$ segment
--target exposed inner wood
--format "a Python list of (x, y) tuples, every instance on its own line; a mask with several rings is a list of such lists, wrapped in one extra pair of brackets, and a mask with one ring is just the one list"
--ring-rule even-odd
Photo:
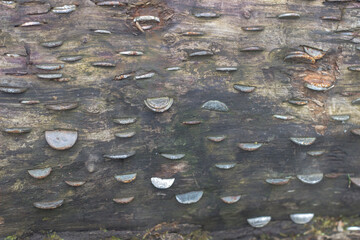
[[(349, 216), (357, 213), (360, 206), (360, 188), (349, 182), (349, 177), (360, 177), (360, 137), (349, 131), (360, 126), (360, 105), (350, 103), (360, 97), (359, 71), (349, 71), (347, 67), (360, 65), (359, 53), (360, 33), (358, 28), (360, 3), (355, 1), (338, 3), (298, 0), (245, 1), (227, 0), (177, 0), (125, 1), (114, 7), (88, 0), (67, 1), (63, 0), (35, 1), (20, 0), (13, 3), (6, 1), (0, 1), (0, 87), (28, 88), (22, 93), (15, 94), (0, 92), (0, 125), (1, 129), (31, 127), (31, 132), (18, 134), (1, 132), (0, 152), (0, 236), (23, 230), (47, 230), (64, 231), (106, 229), (143, 230), (158, 223), (175, 221), (200, 225), (212, 230), (230, 229), (247, 225), (246, 219), (261, 216), (270, 216), (276, 221), (289, 220), (289, 215), (295, 213), (313, 213), (317, 216)], [(45, 131), (58, 129), (77, 130), (78, 139), (71, 148), (61, 151), (50, 148), (45, 139)], [(171, 107), (162, 112), (153, 112), (144, 104), (144, 100), (164, 97), (174, 99)], [(182, 205), (175, 200), (175, 195), (193, 191), (204, 191), (202, 198), (194, 204)], [(175, 178), (175, 182), (169, 189), (159, 190), (152, 186), (150, 177)], [(295, 175), (322, 173), (326, 176), (320, 183), (312, 185), (300, 182)], [(63, 205), (55, 209), (45, 210), (33, 207), (33, 202), (50, 202), (64, 199)], [(41, 169), (52, 167), (51, 175), (41, 180), (33, 178), (26, 172), (31, 169)], [(228, 111), (210, 111), (201, 107), (211, 99), (224, 103)], [(290, 141), (290, 137), (316, 137), (316, 141), (309, 146), (299, 146)], [(136, 173), (136, 180), (126, 184), (117, 182), (113, 176)], [(64, 103), (77, 103), (79, 107), (54, 111), (45, 106)], [(262, 143), (261, 148), (250, 152), (239, 148), (238, 143)], [(133, 152), (136, 154), (123, 160), (107, 160), (102, 156)], [(289, 183), (280, 186), (270, 185), (264, 180), (291, 177)], [(52, 8), (75, 4), (75, 10), (68, 13), (54, 13)], [(60, 70), (46, 70), (35, 67), (43, 64), (65, 64)], [(222, 202), (221, 197), (241, 195), (241, 200), (230, 205)], [(325, 54), (321, 57), (305, 53), (303, 46), (321, 50)], [(234, 89), (234, 84), (257, 87), (251, 92), (240, 92)], [(186, 155), (181, 159), (172, 160), (162, 157), (161, 153)], [(131, 124), (116, 124), (113, 119), (136, 118)], [(214, 166), (220, 163), (236, 163), (235, 167), (225, 170)], [(137, 132), (130, 138), (119, 138), (114, 135), (120, 132)], [(316, 91), (306, 88), (305, 83), (315, 87), (334, 87), (325, 91)], [(292, 99), (307, 100), (307, 105), (299, 106), (288, 103)], [(84, 185), (74, 188), (64, 181), (86, 181)], [(349, 121), (335, 121), (333, 115), (350, 115)], [(112, 199), (135, 198), (127, 204), (116, 204)], [(306, 153), (315, 150), (325, 150), (324, 155), (313, 157)], [(220, 142), (208, 141), (208, 136), (227, 136)], [(294, 14), (280, 20), (277, 16), (288, 12), (300, 14), (298, 19)], [(285, 121), (272, 116), (276, 114), (295, 117)], [(236, 67), (237, 71), (216, 71), (226, 67)], [(134, 22), (134, 17), (153, 16), (152, 20), (144, 18)], [(120, 54), (127, 51), (138, 51), (144, 54)], [(196, 13), (216, 13), (203, 15), (195, 18)], [(260, 26), (253, 31), (244, 27)], [(46, 79), (40, 78), (36, 74), (45, 74)], [(290, 61), (283, 61), (291, 53)], [(163, 111), (167, 106), (155, 107)]]

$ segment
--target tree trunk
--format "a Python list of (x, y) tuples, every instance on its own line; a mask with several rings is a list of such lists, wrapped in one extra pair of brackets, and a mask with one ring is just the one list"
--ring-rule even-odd
[[(143, 230), (158, 223), (175, 221), (200, 225), (211, 231), (245, 227), (247, 218), (270, 215), (273, 220), (289, 220), (289, 215), (295, 213), (313, 213), (317, 216), (354, 215), (360, 207), (360, 188), (349, 181), (359, 176), (360, 137), (350, 132), (360, 125), (360, 112), (356, 100), (360, 95), (358, 68), (347, 69), (360, 63), (357, 45), (360, 40), (358, 28), (358, 1), (331, 2), (298, 0), (279, 0), (265, 1), (207, 0), (129, 1), (121, 4), (83, 0), (71, 1), (0, 1), (0, 53), (1, 94), (0, 121), (2, 129), (0, 152), (0, 220), (0, 236), (19, 231), (51, 229), (58, 231), (90, 230), (102, 228), (121, 230)], [(53, 149), (45, 139), (45, 132), (57, 129), (76, 131), (78, 136), (73, 147), (63, 150)], [(196, 203), (185, 205), (179, 203), (174, 196), (192, 191), (203, 191), (203, 197)], [(150, 110), (143, 101), (159, 97), (170, 97), (174, 102), (168, 110), (158, 106)], [(175, 178), (174, 186), (165, 190), (156, 189), (150, 182), (151, 177)], [(304, 184), (296, 176), (323, 173), (325, 178), (318, 184)], [(62, 206), (50, 210), (33, 207), (35, 202), (64, 200)], [(33, 178), (27, 170), (52, 168), (50, 175), (42, 179)], [(315, 142), (308, 146), (300, 146), (291, 141), (291, 137), (316, 137)], [(114, 175), (137, 173), (136, 179), (130, 183), (117, 182)], [(288, 184), (280, 186), (270, 185), (264, 180), (291, 177)], [(239, 148), (239, 143), (263, 143), (255, 152)], [(108, 160), (104, 155), (132, 153), (136, 154), (124, 160)], [(242, 195), (237, 203), (225, 204), (220, 197)], [(126, 125), (116, 124), (113, 119), (136, 118), (134, 123)], [(186, 154), (181, 160), (163, 158), (162, 154)], [(236, 163), (235, 167), (227, 170), (216, 168), (218, 163)], [(129, 204), (117, 204), (112, 199), (134, 197)], [(64, 181), (87, 181), (84, 185), (77, 187), (67, 185)], [(14, 128), (31, 127), (29, 133), (15, 133)], [(218, 142), (209, 141), (208, 136), (227, 136)], [(321, 156), (310, 156), (308, 151), (325, 150)], [(300, 100), (307, 105), (300, 106), (291, 104), (291, 100)], [(145, 21), (138, 16), (154, 16), (153, 20)], [(5, 93), (5, 91), (25, 91), (18, 94)], [(71, 3), (73, 7), (57, 8)], [(264, 28), (247, 28), (257, 25)], [(278, 16), (290, 12), (294, 14)]]

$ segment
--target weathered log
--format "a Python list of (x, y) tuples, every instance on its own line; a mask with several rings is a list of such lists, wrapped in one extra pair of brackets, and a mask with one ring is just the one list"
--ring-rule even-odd
[[(0, 72), (1, 76), (0, 109), (0, 125), (3, 129), (0, 148), (0, 235), (29, 230), (35, 231), (51, 229), (57, 231), (91, 230), (100, 228), (143, 230), (158, 223), (175, 221), (201, 225), (214, 231), (245, 226), (249, 217), (270, 216), (275, 220), (290, 220), (289, 215), (296, 213), (313, 213), (317, 216), (353, 215), (359, 208), (360, 187), (349, 183), (349, 177), (359, 177), (360, 138), (349, 130), (360, 128), (360, 112), (356, 100), (360, 94), (358, 66), (360, 62), (357, 45), (360, 41), (357, 13), (360, 6), (355, 0), (346, 2), (285, 0), (268, 1), (170, 0), (97, 2), (88, 0), (72, 1), (0, 1)], [(45, 138), (46, 131), (59, 129), (77, 133), (76, 143), (70, 146), (68, 136), (55, 137), (56, 144), (48, 144)], [(174, 196), (193, 191), (204, 191), (200, 200), (194, 204), (181, 205)], [(168, 189), (157, 189), (151, 183), (151, 177), (175, 178), (174, 184)], [(52, 172), (41, 180), (31, 177), (27, 170), (50, 168)], [(325, 174), (321, 182), (314, 184), (301, 183), (308, 174)], [(118, 182), (113, 176), (136, 173), (136, 179), (129, 183)], [(240, 200), (230, 205), (223, 202), (221, 197), (242, 195)], [(186, 154), (182, 159), (166, 159), (161, 154)], [(118, 204), (114, 199), (133, 198), (128, 204)], [(86, 183), (70, 187), (65, 181)], [(287, 182), (287, 176), (291, 180), (280, 187), (267, 182), (281, 184)]]

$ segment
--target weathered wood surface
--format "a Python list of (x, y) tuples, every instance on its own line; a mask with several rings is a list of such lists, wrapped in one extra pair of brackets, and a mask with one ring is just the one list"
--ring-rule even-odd
[[(0, 234), (5, 235), (17, 231), (52, 229), (58, 231), (89, 230), (101, 227), (109, 229), (143, 229), (166, 220), (199, 224), (208, 229), (228, 229), (246, 225), (246, 218), (269, 215), (275, 220), (288, 220), (291, 213), (312, 212), (318, 215), (356, 215), (360, 206), (360, 188), (353, 185), (349, 188), (348, 176), (359, 177), (360, 137), (349, 132), (360, 125), (359, 107), (350, 102), (360, 96), (359, 73), (350, 71), (346, 67), (360, 64), (359, 53), (357, 49), (360, 2), (329, 3), (321, 1), (283, 0), (261, 1), (177, 0), (140, 2), (130, 1), (119, 7), (102, 7), (89, 0), (67, 1), (29, 1), (19, 0), (12, 4), (3, 0), (0, 5), (0, 63), (1, 85), (27, 86), (28, 90), (21, 94), (0, 93), (0, 123), (2, 128), (31, 127), (31, 133), (15, 134), (2, 133), (0, 149), (0, 220)], [(80, 137), (72, 148), (62, 151), (54, 150), (45, 142), (44, 131), (58, 128), (77, 130)], [(63, 69), (54, 72), (63, 74), (63, 82), (40, 79), (35, 74), (50, 72), (37, 69), (34, 65), (46, 63), (64, 63), (58, 58), (69, 55), (80, 55), (84, 58), (74, 63), (66, 63)], [(302, 50), (302, 44), (324, 50), (327, 54), (313, 64), (283, 61), (288, 52)], [(173, 98), (175, 103), (165, 113), (153, 113), (144, 104), (144, 99), (165, 96)], [(296, 174), (323, 173), (342, 173), (336, 179), (325, 178), (319, 184), (307, 185), (296, 179)], [(205, 193), (199, 202), (191, 205), (180, 205), (174, 195), (202, 189)], [(153, 28), (142, 32), (134, 25), (133, 18), (141, 15), (159, 16), (160, 23), (153, 24)], [(334, 88), (325, 92), (315, 92), (304, 87), (304, 83), (316, 79), (334, 84)], [(151, 185), (150, 178), (155, 177), (176, 178), (174, 185), (166, 190), (158, 190)], [(219, 100), (228, 106), (229, 112), (217, 112), (201, 109), (202, 104), (210, 100)], [(32, 207), (34, 202), (64, 199), (64, 205), (53, 210), (42, 210)], [(80, 107), (66, 111), (48, 110), (44, 105), (58, 102), (78, 102)], [(135, 156), (123, 161), (105, 161), (102, 155), (135, 150)], [(47, 167), (54, 169), (49, 176), (41, 180), (31, 178), (27, 170)], [(308, 147), (298, 146), (290, 141), (289, 137), (317, 137), (315, 143)], [(265, 144), (254, 152), (243, 151), (236, 146), (242, 142), (257, 142)], [(291, 182), (283, 186), (272, 186), (264, 182), (268, 178), (277, 178), (292, 176)], [(137, 173), (136, 181), (126, 184), (117, 182), (113, 175)], [(67, 14), (55, 14), (49, 9), (75, 3), (76, 10)], [(136, 123), (124, 127), (113, 123), (113, 118), (137, 117)], [(253, 93), (241, 93), (233, 88), (234, 83), (257, 86)], [(242, 195), (240, 201), (231, 205), (224, 204), (219, 198), (227, 195)], [(169, 160), (161, 157), (159, 153), (185, 153), (182, 160)], [(128, 139), (117, 139), (114, 134), (124, 130), (136, 131), (136, 135)], [(200, 12), (212, 12), (220, 14), (219, 18), (201, 19), (193, 16)], [(215, 164), (221, 162), (237, 162), (236, 166), (229, 170), (216, 169)], [(189, 54), (199, 50), (211, 51), (214, 56), (189, 58)], [(277, 14), (295, 12), (301, 15), (299, 19), (277, 19)], [(304, 106), (295, 106), (288, 103), (291, 98), (306, 98), (309, 103)], [(112, 61), (116, 67), (102, 68), (91, 66), (96, 61)], [(111, 199), (135, 196), (131, 203), (124, 205), (115, 204)], [(55, 48), (44, 48), (41, 43), (49, 41), (63, 41), (63, 45)], [(333, 121), (331, 115), (350, 114), (350, 120), (343, 122)], [(143, 51), (143, 56), (125, 56), (118, 53), (126, 50)], [(87, 183), (76, 188), (66, 185), (65, 180), (81, 180)], [(210, 142), (206, 136), (226, 135), (227, 139), (218, 143)], [(155, 77), (137, 81), (132, 77), (154, 71)], [(265, 49), (260, 52), (240, 52), (241, 48), (259, 46)], [(216, 72), (216, 67), (238, 67), (234, 73)], [(326, 153), (319, 157), (310, 157), (306, 151), (323, 149)], [(264, 31), (250, 32), (241, 29), (247, 26), (264, 26)], [(273, 114), (292, 115), (295, 119), (286, 121), (273, 118)], [(114, 76), (133, 73), (131, 78), (114, 81)], [(21, 27), (22, 23), (38, 20), (39, 26)], [(187, 31), (202, 31), (202, 36), (183, 36)], [(28, 105), (18, 102), (24, 100), (39, 100), (40, 104)], [(190, 126), (182, 122), (199, 119), (202, 124)], [(321, 20), (322, 16), (338, 16), (340, 21)], [(180, 71), (167, 71), (166, 67), (180, 66)], [(94, 33), (95, 30), (109, 30), (111, 34)]]

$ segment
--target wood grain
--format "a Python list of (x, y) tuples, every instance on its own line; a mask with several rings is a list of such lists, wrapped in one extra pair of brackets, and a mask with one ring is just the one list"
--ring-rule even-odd
[[(360, 108), (350, 102), (360, 96), (359, 73), (350, 71), (346, 68), (360, 63), (356, 42), (359, 38), (358, 21), (359, 2), (331, 3), (315, 0), (228, 1), (210, 0), (129, 1), (119, 7), (102, 7), (89, 0), (65, 1), (32, 1), (20, 0), (12, 4), (0, 2), (0, 69), (1, 85), (19, 85), (29, 87), (23, 94), (0, 93), (0, 128), (31, 127), (31, 133), (16, 135), (2, 132), (0, 150), (0, 216), (5, 220), (0, 226), (0, 236), (20, 231), (54, 230), (59, 231), (106, 229), (144, 229), (164, 221), (177, 221), (202, 225), (207, 229), (228, 229), (246, 225), (246, 218), (267, 215), (276, 220), (289, 219), (289, 214), (300, 212), (312, 212), (316, 215), (353, 215), (359, 208), (360, 190), (353, 185), (348, 189), (348, 176), (359, 176), (359, 138), (348, 131), (360, 125)], [(62, 128), (76, 130), (80, 136), (72, 148), (62, 151), (54, 150), (45, 142), (44, 131)], [(66, 63), (64, 68), (53, 73), (63, 73), (63, 82), (39, 79), (35, 74), (51, 72), (38, 69), (34, 65), (46, 63), (63, 63), (59, 57), (81, 55), (82, 59), (73, 63)], [(283, 61), (288, 52), (302, 50), (302, 45), (321, 49), (327, 53), (313, 64)], [(145, 106), (144, 100), (154, 97), (170, 97), (174, 99), (172, 107), (164, 113), (154, 113)], [(317, 185), (306, 185), (295, 178), (297, 174), (314, 173), (342, 173), (337, 179), (326, 178)], [(310, 81), (324, 75), (335, 87), (325, 92), (315, 92), (304, 87), (305, 78)], [(174, 195), (203, 189), (204, 195), (198, 203), (187, 206), (179, 204)], [(133, 22), (134, 16), (153, 15), (160, 18), (160, 23), (153, 24), (152, 29), (141, 32)], [(155, 177), (176, 178), (174, 185), (168, 190), (158, 190), (151, 185), (150, 178)], [(77, 101), (80, 107), (67, 111), (54, 111), (46, 109), (45, 104)], [(51, 210), (40, 210), (33, 207), (34, 202), (64, 199), (64, 204), (59, 208)], [(217, 112), (205, 110), (200, 107), (209, 100), (219, 100), (227, 105), (229, 112)], [(103, 154), (136, 151), (134, 157), (121, 161), (105, 161)], [(54, 169), (49, 176), (41, 180), (32, 178), (26, 170), (47, 167)], [(306, 147), (294, 145), (289, 137), (317, 137), (313, 145)], [(242, 142), (257, 142), (265, 144), (254, 152), (243, 151), (236, 146)], [(272, 186), (264, 182), (266, 178), (277, 178), (292, 176), (289, 184), (282, 186)], [(51, 8), (75, 3), (76, 11), (66, 14), (54, 14)], [(117, 182), (113, 176), (137, 172), (136, 180), (127, 184)], [(256, 90), (251, 93), (241, 93), (233, 88), (234, 83), (255, 86)], [(136, 123), (124, 126), (113, 123), (113, 118), (137, 117)], [(226, 205), (219, 197), (241, 194), (241, 200), (235, 204)], [(169, 160), (161, 157), (159, 153), (185, 153), (182, 160)], [(196, 18), (194, 14), (200, 12), (215, 12), (221, 17), (209, 19)], [(221, 162), (237, 162), (235, 168), (228, 170), (216, 169), (215, 164)], [(115, 133), (127, 130), (136, 131), (136, 135), (127, 139), (116, 138)], [(300, 13), (300, 19), (277, 19), (278, 14), (293, 12)], [(289, 104), (288, 99), (305, 98), (310, 102), (302, 107)], [(135, 196), (134, 201), (125, 205), (115, 204), (112, 199)], [(116, 67), (106, 68), (94, 67), (91, 63), (100, 61), (114, 62)], [(215, 55), (204, 57), (189, 57), (190, 53), (201, 50), (210, 51)], [(343, 123), (332, 120), (331, 115), (350, 114), (350, 119)], [(64, 41), (60, 47), (44, 48), (41, 43), (50, 41)], [(227, 139), (218, 143), (208, 141), (207, 136), (227, 135)], [(263, 52), (240, 52), (241, 48), (256, 46), (264, 48)], [(324, 149), (326, 153), (319, 157), (310, 157), (306, 151)], [(143, 51), (143, 56), (123, 56), (119, 51)], [(155, 77), (137, 81), (133, 77), (154, 71)], [(241, 29), (248, 26), (264, 26), (264, 31), (250, 32)], [(216, 67), (238, 67), (237, 71), (229, 73), (216, 71)], [(86, 181), (85, 185), (75, 188), (67, 185), (64, 181)], [(274, 118), (273, 114), (292, 115), (294, 120), (284, 121)], [(18, 26), (28, 21), (38, 21), (42, 25), (27, 27)], [(338, 16), (342, 21), (321, 20), (322, 16)], [(204, 32), (202, 36), (183, 36), (188, 31)], [(201, 124), (190, 126), (181, 122), (200, 119)], [(41, 101), (34, 105), (20, 104), (23, 99)], [(130, 78), (114, 81), (114, 76), (132, 74)], [(180, 71), (167, 71), (166, 67), (180, 67)], [(110, 30), (111, 34), (94, 33), (99, 30)]]

